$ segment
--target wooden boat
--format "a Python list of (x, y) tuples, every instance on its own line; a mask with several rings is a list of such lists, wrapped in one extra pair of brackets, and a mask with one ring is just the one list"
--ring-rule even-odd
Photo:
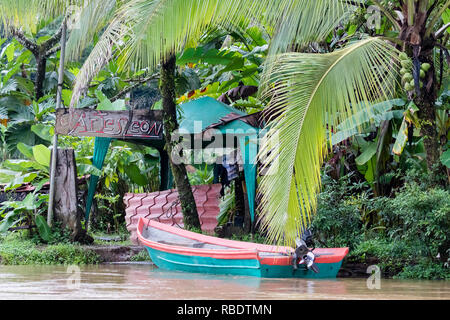
[(272, 278), (335, 278), (341, 266), (343, 259), (348, 252), (348, 248), (317, 248), (312, 251), (316, 257), (314, 261), (319, 270), (318, 274), (300, 264), (297, 269), (293, 267), (293, 259), (295, 251), (292, 247), (275, 246), (230, 240), (199, 234), (151, 220), (140, 218), (138, 224), (137, 233), (140, 243), (146, 247), (153, 263), (159, 268), (169, 270), (203, 273), (241, 275)]

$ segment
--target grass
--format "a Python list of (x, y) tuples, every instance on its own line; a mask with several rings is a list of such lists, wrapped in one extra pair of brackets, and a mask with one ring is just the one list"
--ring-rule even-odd
[(148, 250), (142, 250), (137, 254), (131, 257), (130, 260), (134, 262), (149, 261), (151, 261), (150, 257), (147, 251)]
[(94, 252), (75, 244), (64, 243), (45, 246), (40, 246), (31, 240), (22, 238), (19, 234), (12, 234), (0, 239), (0, 264), (7, 265), (69, 265), (76, 264), (74, 265), (97, 264), (99, 261), (99, 256)]

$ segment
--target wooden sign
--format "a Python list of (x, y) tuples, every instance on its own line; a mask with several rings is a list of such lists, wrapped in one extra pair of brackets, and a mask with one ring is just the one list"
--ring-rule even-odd
[(162, 111), (158, 110), (141, 110), (111, 111), (95, 110), (87, 108), (74, 109), (70, 110), (65, 108), (56, 109), (56, 119), (55, 130), (58, 135), (85, 136), (105, 137), (125, 139), (163, 139), (163, 134)]

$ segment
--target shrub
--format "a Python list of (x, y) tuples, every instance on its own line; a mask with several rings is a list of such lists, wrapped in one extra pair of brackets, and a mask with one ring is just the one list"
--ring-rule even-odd
[(450, 271), (448, 266), (444, 266), (440, 263), (433, 262), (426, 259), (422, 259), (418, 264), (410, 265), (405, 266), (403, 270), (397, 275), (393, 278), (404, 279), (416, 279), (439, 280), (450, 280)]
[(313, 229), (315, 238), (318, 242), (317, 245), (332, 247), (348, 246), (351, 250), (355, 248), (356, 244), (363, 240), (364, 236), (362, 232), (363, 225), (360, 208), (365, 207), (367, 196), (352, 196), (351, 187), (346, 177), (342, 178), (337, 182), (324, 174), (323, 182), (324, 190), (319, 195), (317, 212), (312, 222), (311, 228)]
[(151, 259), (147, 250), (142, 250), (137, 254), (131, 257), (130, 260), (134, 262), (151, 261)]
[(362, 185), (353, 183), (348, 175), (336, 181), (325, 175), (322, 181), (323, 189), (318, 198), (318, 209), (312, 223), (316, 246), (337, 247), (349, 246), (350, 252), (347, 258), (355, 262), (366, 262), (370, 259), (375, 260), (391, 275), (395, 274), (400, 278), (445, 279), (443, 274), (448, 273), (448, 267), (450, 248), (450, 191), (431, 184), (427, 181), (421, 181), (417, 171), (406, 175), (412, 179), (406, 180), (403, 187), (395, 191), (394, 197), (373, 197), (369, 189)]
[(359, 243), (354, 250), (350, 252), (348, 258), (356, 262), (362, 262), (367, 261), (368, 258), (375, 258), (381, 269), (387, 274), (396, 274), (401, 271), (405, 265), (415, 263), (418, 257), (416, 254), (416, 246), (407, 243), (402, 241), (394, 241), (384, 238), (376, 238), (374, 239), (366, 240)]
[(74, 264), (78, 265), (83, 264), (94, 264), (98, 263), (99, 259), (98, 255), (93, 251), (85, 249), (80, 246), (66, 243), (46, 246), (41, 248), (35, 244), (32, 240), (25, 239), (21, 239), (16, 236), (10, 236), (0, 242), (0, 259), (2, 264), (9, 265), (28, 265), (32, 264), (43, 265), (64, 264), (65, 265)]
[(416, 248), (421, 248), (417, 255), (425, 255), (430, 258), (434, 258), (439, 255), (445, 263), (448, 257), (447, 249), (450, 248), (450, 191), (438, 188), (423, 189), (416, 183), (405, 184), (405, 187), (396, 194), (395, 198), (389, 199), (380, 199), (380, 213), (384, 220), (387, 226), (387, 234), (390, 239), (402, 240), (408, 243), (420, 243)]

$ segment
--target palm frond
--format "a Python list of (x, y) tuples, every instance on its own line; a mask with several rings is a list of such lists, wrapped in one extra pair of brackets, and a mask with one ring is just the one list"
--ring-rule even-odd
[[(245, 27), (253, 20), (260, 21), (273, 26), (282, 19), (283, 13), (292, 6), (292, 1), (286, 0), (275, 1), (271, 0), (261, 0), (257, 1), (249, 0), (161, 0), (157, 1), (139, 0), (133, 0), (118, 13), (130, 21), (132, 34), (126, 44), (123, 62), (132, 62), (139, 67), (154, 67), (169, 52), (177, 52), (183, 49), (188, 42), (192, 47), (201, 37), (205, 31), (215, 26), (220, 26), (230, 30), (237, 30), (243, 32)], [(309, 2), (304, 0), (297, 0), (296, 3), (304, 3)]]
[(90, 0), (0, 0), (0, 17), (7, 33), (9, 31), (9, 27), (13, 26), (18, 28), (22, 28), (25, 32), (36, 32), (36, 28), (40, 21), (48, 19), (53, 19), (66, 13), (69, 6), (83, 7)]
[(0, 119), (8, 119), (8, 112), (6, 108), (2, 106), (0, 106)]
[(84, 63), (83, 66), (78, 73), (74, 85), (73, 92), (70, 104), (70, 107), (74, 107), (79, 101), (83, 93), (87, 91), (89, 84), (92, 80), (108, 62), (112, 58), (114, 45), (120, 45), (119, 42), (126, 32), (127, 26), (121, 19), (114, 19), (108, 26)]
[(10, 27), (19, 28), (26, 32), (35, 33), (38, 25), (43, 21), (49, 19), (54, 19), (63, 16), (67, 16), (69, 36), (66, 45), (66, 58), (69, 60), (74, 60), (79, 57), (81, 53), (92, 41), (94, 37), (109, 21), (112, 18), (115, 8), (121, 4), (122, 0), (0, 0), (0, 13), (2, 21), (4, 25), (4, 31), (9, 32)]
[(269, 61), (263, 80), (265, 87), (264, 96), (272, 98), (267, 110), (273, 115), (268, 124), (268, 132), (262, 145), (259, 156), (267, 173), (262, 179), (259, 189), (262, 195), (260, 206), (262, 227), (268, 230), (269, 240), (284, 241), (286, 245), (293, 245), (296, 237), (307, 227), (317, 206), (316, 198), (320, 188), (320, 168), (329, 147), (326, 142), (327, 134), (330, 142), (332, 129), (350, 117), (363, 110), (369, 110), (371, 104), (389, 99), (393, 96), (397, 77), (398, 51), (392, 46), (378, 38), (368, 38), (333, 53), (321, 54), (290, 53), (282, 54)]
[(349, 18), (350, 14), (361, 5), (361, 1), (355, 1), (351, 2), (335, 0), (316, 0), (312, 1), (296, 0), (290, 3), (284, 10), (281, 21), (278, 21), (274, 37), (270, 45), (269, 56), (279, 53), (293, 51), (293, 47), (301, 47), (314, 42), (319, 42), (325, 40), (332, 30), (345, 20)]
[(17, 90), (18, 84), (18, 82), (14, 79), (10, 79), (5, 83), (0, 83), (0, 96), (6, 95), (13, 91)]
[(84, 7), (80, 7), (78, 11), (74, 13), (71, 19), (69, 19), (70, 35), (66, 45), (66, 58), (68, 61), (72, 61), (80, 57), (82, 52), (92, 41), (95, 35), (101, 31), (113, 16), (117, 4), (117, 0), (90, 0)]
[[(116, 13), (115, 17), (102, 36), (81, 69), (75, 82), (71, 106), (75, 105), (89, 83), (93, 78), (112, 57), (113, 46), (120, 42), (124, 42), (119, 53), (121, 65), (133, 66), (136, 70), (147, 67), (154, 68), (167, 53), (181, 50), (188, 41), (198, 40), (206, 29), (221, 22), (226, 25), (226, 21), (238, 25), (243, 20), (249, 21), (250, 17), (242, 17), (239, 4), (245, 3), (247, 8), (262, 8), (261, 3), (247, 0), (131, 0), (120, 8)], [(271, 2), (266, 0), (260, 2)]]
[[(201, 37), (205, 31), (215, 26), (221, 26), (229, 30), (237, 30), (242, 31), (253, 20), (257, 21), (275, 31), (277, 35), (274, 41), (274, 53), (286, 48), (290, 45), (322, 40), (354, 7), (346, 2), (337, 0), (277, 0), (165, 0), (132, 0), (120, 7), (111, 23), (112, 27), (107, 29), (97, 44), (100, 48), (95, 48), (80, 71), (75, 83), (74, 94), (71, 105), (76, 104), (84, 89), (97, 73), (111, 57), (113, 45), (122, 40), (125, 42), (121, 49), (118, 60), (122, 66), (131, 66), (136, 70), (143, 68), (153, 68), (170, 52), (178, 52), (184, 49), (187, 44), (193, 46)], [(98, 54), (104, 54), (101, 58)]]

